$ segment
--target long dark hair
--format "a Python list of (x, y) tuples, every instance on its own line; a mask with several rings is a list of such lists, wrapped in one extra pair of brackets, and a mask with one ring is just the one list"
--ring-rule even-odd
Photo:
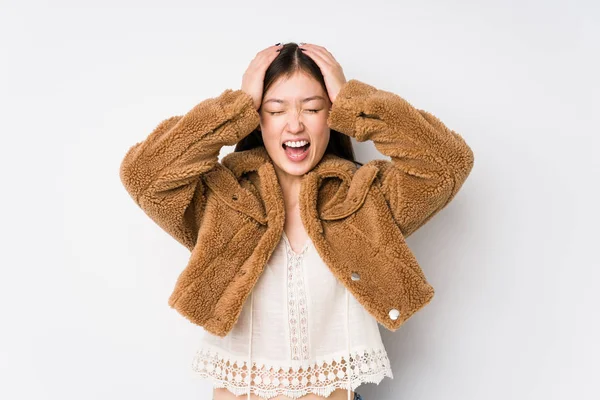
[[(300, 71), (305, 73), (317, 80), (321, 85), (326, 94), (327, 92), (326, 85), (321, 71), (317, 64), (308, 56), (303, 53), (295, 42), (291, 42), (283, 45), (278, 56), (274, 60), (266, 70), (265, 75), (263, 89), (263, 99), (270, 86), (280, 77), (290, 77), (295, 73)], [(353, 147), (349, 136), (334, 130), (330, 128), (330, 138), (325, 153), (333, 154), (351, 161), (357, 164), (363, 165), (355, 159)], [(264, 146), (261, 131), (257, 128), (252, 132), (237, 143), (234, 150), (237, 152), (251, 149), (260, 146)]]

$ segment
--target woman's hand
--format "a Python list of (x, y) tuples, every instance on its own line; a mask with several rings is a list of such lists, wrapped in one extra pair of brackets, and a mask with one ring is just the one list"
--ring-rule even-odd
[(254, 101), (254, 105), (257, 110), (259, 109), (262, 101), (263, 89), (265, 73), (267, 69), (275, 58), (280, 54), (279, 52), (282, 47), (280, 43), (276, 45), (271, 46), (257, 53), (255, 57), (251, 62), (243, 75), (241, 89), (252, 97)]
[(330, 52), (323, 47), (314, 44), (302, 43), (299, 47), (305, 54), (311, 57), (319, 67), (324, 78), (329, 97), (332, 103), (334, 102), (341, 88), (346, 82), (342, 67), (336, 60)]

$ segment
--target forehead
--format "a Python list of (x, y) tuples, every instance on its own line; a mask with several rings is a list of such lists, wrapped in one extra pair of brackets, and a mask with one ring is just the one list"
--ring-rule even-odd
[(326, 96), (320, 83), (315, 79), (303, 73), (297, 73), (290, 77), (281, 77), (270, 86), (264, 97), (265, 103), (274, 100), (281, 100), (275, 103), (284, 102), (290, 102), (301, 101), (316, 96), (320, 96), (325, 99)]

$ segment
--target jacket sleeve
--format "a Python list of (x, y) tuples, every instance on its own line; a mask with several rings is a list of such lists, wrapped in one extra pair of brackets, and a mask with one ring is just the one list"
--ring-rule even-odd
[(244, 91), (227, 89), (217, 97), (206, 99), (181, 116), (173, 116), (160, 122), (147, 138), (129, 148), (120, 164), (120, 179), (127, 191), (141, 209), (164, 230), (191, 251), (195, 245), (205, 203), (205, 194), (204, 185), (199, 177), (216, 166), (222, 146), (233, 145), (253, 131), (259, 123), (260, 119), (258, 112), (254, 107), (252, 97)]
[(397, 224), (405, 237), (409, 236), (449, 203), (457, 193), (472, 169), (474, 162), (473, 152), (460, 135), (446, 127), (442, 122), (430, 113), (415, 108), (405, 100), (396, 94), (376, 88), (353, 78), (342, 87), (332, 106), (328, 121), (330, 128), (353, 137), (359, 142), (372, 140), (376, 148), (383, 154), (390, 157), (391, 161), (376, 159), (375, 164), (380, 167), (378, 175), (381, 189)]

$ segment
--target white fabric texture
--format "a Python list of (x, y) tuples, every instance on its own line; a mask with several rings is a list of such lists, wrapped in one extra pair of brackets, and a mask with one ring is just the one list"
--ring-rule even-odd
[[(237, 396), (252, 393), (267, 399), (280, 395), (296, 398), (313, 393), (327, 398), (336, 388), (348, 389), (348, 400), (351, 391), (364, 382), (378, 383), (386, 376), (393, 378), (388, 357), (382, 342), (377, 322), (334, 275), (321, 258), (309, 237), (300, 254), (293, 251), (288, 237), (284, 233), (244, 306), (238, 320), (226, 337), (221, 337), (205, 332), (193, 361), (193, 368), (201, 377), (211, 379), (214, 388), (226, 388)], [(251, 374), (247, 374), (247, 365), (252, 365)]]

